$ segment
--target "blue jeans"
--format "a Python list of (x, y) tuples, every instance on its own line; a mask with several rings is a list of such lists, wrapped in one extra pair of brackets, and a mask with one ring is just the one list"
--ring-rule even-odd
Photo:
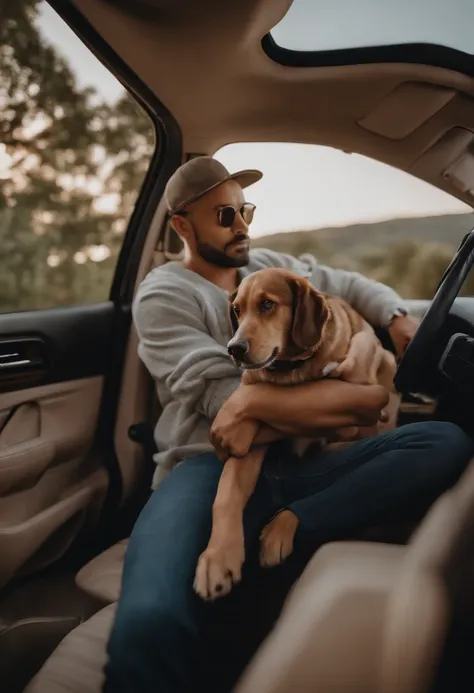
[[(229, 596), (210, 603), (204, 602), (194, 592), (192, 587), (197, 558), (207, 545), (211, 528), (211, 510), (222, 466), (214, 454), (205, 454), (185, 461), (172, 472), (152, 495), (135, 525), (126, 554), (121, 595), (108, 649), (109, 660), (106, 671), (105, 693), (185, 693), (202, 690), (224, 693), (231, 690), (252, 652), (225, 642), (226, 634), (238, 632), (242, 621), (259, 630), (255, 611), (245, 592), (254, 587), (255, 604), (267, 604), (270, 590), (269, 583), (286, 565), (267, 571), (259, 567), (257, 555), (259, 531), (277, 509), (285, 506), (293, 510), (300, 520), (295, 542), (295, 552), (288, 562), (328, 541), (350, 536), (372, 525), (399, 519), (413, 509), (425, 509), (445, 490), (456, 482), (474, 453), (474, 443), (459, 427), (446, 422), (429, 422), (406, 425), (394, 431), (355, 443), (344, 450), (323, 453), (300, 465), (291, 465), (274, 446), (268, 455), (254, 493), (249, 502), (244, 515), (247, 558), (242, 581)], [(247, 646), (252, 636), (241, 636)], [(219, 618), (224, 624), (219, 634)]]

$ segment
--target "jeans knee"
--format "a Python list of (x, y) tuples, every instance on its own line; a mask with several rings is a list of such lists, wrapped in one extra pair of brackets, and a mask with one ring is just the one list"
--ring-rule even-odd
[(418, 460), (425, 476), (426, 486), (442, 490), (449, 487), (456, 482), (464, 471), (474, 453), (474, 441), (458, 425), (448, 422), (438, 422), (434, 421), (424, 425), (423, 441), (423, 459)]
[(450, 422), (440, 421), (430, 421), (428, 422), (423, 422), (408, 424), (399, 428), (394, 431), (394, 435), (401, 441), (403, 440), (403, 446), (418, 448), (429, 449), (436, 453), (438, 451), (448, 452), (455, 455), (468, 456), (474, 453), (474, 440), (468, 435), (456, 424)]
[(432, 422), (431, 437), (434, 446), (441, 446), (446, 453), (452, 456), (468, 459), (474, 452), (474, 440), (467, 434), (456, 424), (449, 422)]

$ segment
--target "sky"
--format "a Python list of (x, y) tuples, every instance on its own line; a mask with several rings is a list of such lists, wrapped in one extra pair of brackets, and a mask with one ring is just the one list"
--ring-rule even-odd
[[(263, 179), (246, 190), (246, 198), (258, 206), (251, 232), (256, 236), (282, 231), (369, 222), (394, 218), (456, 213), (472, 211), (467, 205), (406, 173), (356, 154), (347, 154), (331, 148), (313, 145), (281, 143), (235, 143), (223, 148), (214, 155), (231, 171), (247, 168), (258, 168), (264, 173)], [(474, 0), (450, 0), (451, 10), (447, 11), (449, 0), (347, 0), (296, 0), (286, 16), (272, 32), (276, 41), (289, 48), (325, 49), (415, 41), (439, 42), (474, 53)], [(38, 24), (46, 36), (68, 59), (80, 86), (93, 85), (105, 99), (113, 101), (123, 93), (123, 87), (88, 50), (44, 1)]]
[(271, 31), (275, 41), (286, 48), (304, 50), (325, 50), (406, 43), (431, 43), (446, 46), (474, 54), (474, 0), (330, 0), (294, 0), (285, 18)]

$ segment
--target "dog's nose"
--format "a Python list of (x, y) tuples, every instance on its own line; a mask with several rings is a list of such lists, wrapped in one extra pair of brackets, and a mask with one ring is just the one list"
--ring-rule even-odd
[(241, 340), (237, 341), (233, 341), (229, 342), (228, 347), (228, 353), (234, 358), (238, 361), (243, 361), (245, 357), (249, 350), (249, 346), (248, 342)]

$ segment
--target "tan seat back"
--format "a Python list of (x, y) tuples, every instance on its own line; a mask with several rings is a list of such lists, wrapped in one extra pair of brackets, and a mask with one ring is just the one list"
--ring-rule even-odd
[(293, 589), (274, 630), (260, 648), (235, 689), (236, 693), (363, 693), (379, 693), (377, 664), (381, 659), (381, 640), (387, 597), (395, 582), (406, 549), (402, 546), (357, 542), (324, 545), (316, 554)]
[(100, 611), (69, 633), (62, 641), (38, 673), (27, 686), (24, 693), (101, 693), (105, 677), (104, 670), (107, 659), (106, 646), (115, 617), (116, 605), (111, 604)]
[(427, 693), (433, 680), (453, 614), (465, 608), (468, 594), (465, 567), (474, 547), (474, 465), (470, 465), (456, 487), (442, 496), (434, 505), (406, 548), (372, 544), (371, 554), (366, 551), (367, 544), (354, 544), (353, 551), (337, 560), (327, 561), (321, 571), (321, 556), (331, 545), (319, 550), (289, 598), (278, 623), (248, 667), (236, 688), (236, 693), (346, 693)]
[(389, 598), (383, 635), (382, 658), (380, 673), (380, 693), (425, 693), (430, 689), (453, 617), (462, 614), (466, 618), (472, 617), (472, 573), (470, 569), (474, 547), (474, 466), (472, 462), (458, 484), (451, 490), (443, 495), (433, 507), (413, 537), (396, 584)]

